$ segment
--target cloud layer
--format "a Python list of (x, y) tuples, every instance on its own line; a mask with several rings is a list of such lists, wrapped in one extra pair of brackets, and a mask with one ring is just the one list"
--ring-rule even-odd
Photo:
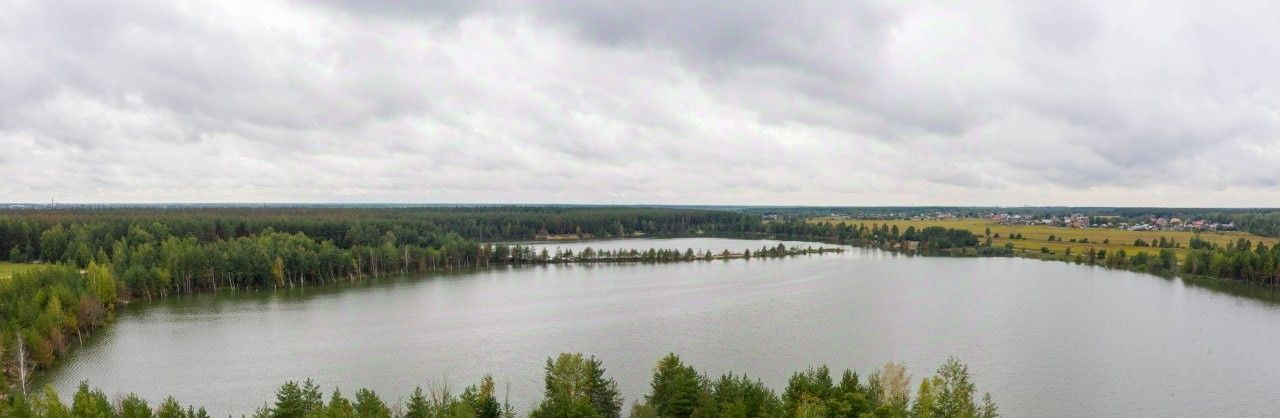
[(979, 1), (961, 5), (944, 2), (502, 2), (372, 2), (341, 0), (314, 2), (90, 2), (0, 1), (0, 201), (139, 202), (540, 202), (876, 205), (897, 204), (1280, 206), (1280, 14), (1276, 3), (1118, 2)]

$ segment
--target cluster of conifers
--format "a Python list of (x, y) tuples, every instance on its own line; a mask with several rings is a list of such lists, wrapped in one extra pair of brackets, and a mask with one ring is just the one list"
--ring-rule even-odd
[[(989, 395), (975, 399), (976, 390), (965, 364), (951, 358), (934, 375), (921, 379), (915, 387), (902, 364), (889, 363), (864, 379), (848, 369), (836, 379), (824, 365), (792, 374), (781, 396), (758, 380), (731, 373), (711, 379), (671, 354), (657, 361), (648, 394), (632, 404), (626, 413), (629, 418), (726, 418), (737, 417), (768, 418), (797, 417), (807, 418), (882, 417), (991, 418), (999, 415)], [(519, 413), (505, 400), (500, 401), (492, 376), (487, 376), (455, 396), (447, 386), (415, 389), (404, 402), (388, 402), (369, 389), (359, 389), (350, 399), (336, 389), (327, 396), (312, 381), (287, 382), (276, 391), (274, 402), (266, 403), (253, 414), (257, 417), (514, 418)], [(600, 360), (578, 354), (562, 354), (546, 363), (543, 399), (526, 415), (531, 418), (622, 418), (624, 401), (614, 380), (606, 375)], [(102, 392), (82, 383), (68, 405), (50, 388), (32, 396), (16, 395), (0, 403), (0, 417), (202, 418), (210, 416), (204, 408), (184, 407), (171, 396), (155, 407), (134, 394), (112, 401)]]

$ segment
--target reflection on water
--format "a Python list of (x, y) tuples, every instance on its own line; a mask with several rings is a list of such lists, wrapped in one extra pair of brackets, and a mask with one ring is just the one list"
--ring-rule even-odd
[(1169, 280), (1179, 280), (1189, 286), (1194, 287), (1208, 289), (1218, 292), (1225, 293), (1240, 297), (1248, 298), (1271, 305), (1280, 305), (1280, 288), (1208, 278), (1175, 278)]

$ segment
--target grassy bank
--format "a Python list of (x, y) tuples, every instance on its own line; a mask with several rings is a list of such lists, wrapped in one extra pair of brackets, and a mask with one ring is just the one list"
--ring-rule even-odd
[[(987, 228), (992, 232), (992, 247), (1001, 247), (1011, 243), (1016, 254), (1040, 254), (1042, 248), (1048, 249), (1051, 255), (1062, 256), (1070, 249), (1072, 254), (1079, 254), (1090, 248), (1106, 250), (1112, 252), (1123, 249), (1128, 254), (1146, 253), (1153, 256), (1158, 254), (1160, 248), (1152, 246), (1134, 246), (1135, 241), (1140, 240), (1151, 243), (1163, 238), (1177, 242), (1181, 247), (1174, 248), (1180, 262), (1185, 260), (1189, 242), (1197, 233), (1189, 231), (1134, 231), (1106, 228), (1071, 228), (1037, 225), (1009, 225), (994, 223), (984, 219), (916, 220), (844, 219), (815, 218), (810, 222), (838, 224), (896, 225), (900, 231), (912, 226), (918, 230), (931, 226), (968, 230), (981, 237), (985, 236)], [(1239, 232), (1217, 232), (1205, 231), (1198, 234), (1200, 238), (1222, 246), (1243, 238), (1256, 243), (1260, 241), (1272, 247), (1280, 240)], [(1010, 239), (1017, 234), (1022, 239)]]

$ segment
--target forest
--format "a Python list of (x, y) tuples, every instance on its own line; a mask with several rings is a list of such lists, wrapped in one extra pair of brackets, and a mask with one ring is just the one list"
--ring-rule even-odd
[[(327, 240), (342, 248), (381, 244), (387, 231), (394, 234), (398, 244), (429, 245), (435, 239), (451, 233), (476, 241), (501, 241), (532, 240), (541, 235), (581, 234), (595, 238), (612, 238), (642, 235), (678, 235), (696, 233), (733, 233), (751, 227), (758, 217), (723, 211), (635, 207), (554, 206), (399, 207), (299, 207), (75, 207), (65, 208), (0, 210), (0, 246), (7, 255), (15, 254), (27, 259), (56, 259), (63, 255), (50, 253), (68, 250), (65, 246), (42, 247), (42, 233), (61, 224), (68, 240), (78, 240), (90, 249), (109, 246), (113, 240), (128, 235), (130, 227), (139, 226), (161, 239), (167, 236), (190, 237), (200, 242), (227, 240), (259, 234), (269, 229), (277, 232), (302, 233), (317, 240)], [(69, 242), (70, 250), (76, 250), (78, 242)]]
[[(936, 227), (898, 229), (897, 225), (808, 223), (802, 220), (765, 221), (757, 215), (700, 209), (629, 207), (498, 207), (360, 208), (281, 207), (263, 208), (95, 208), (0, 211), (0, 246), (10, 248), (0, 258), (16, 262), (39, 262), (48, 267), (21, 272), (0, 281), (0, 387), (17, 388), (30, 380), (30, 374), (46, 368), (114, 316), (118, 304), (184, 294), (232, 289), (284, 288), (363, 280), (378, 276), (502, 265), (572, 262), (654, 262), (783, 256), (826, 251), (830, 249), (764, 248), (739, 254), (696, 254), (692, 250), (662, 249), (547, 253), (519, 243), (548, 235), (570, 234), (587, 237), (660, 236), (710, 236), (806, 240), (924, 254), (1018, 256), (1010, 246), (993, 246), (989, 230), (985, 237), (966, 230)], [(1165, 248), (1156, 255), (1090, 248), (1074, 254), (1035, 254), (1029, 256), (1164, 274), (1180, 274), (1280, 285), (1280, 247), (1242, 240), (1226, 246), (1193, 238), (1184, 261)]]
[[(915, 387), (903, 364), (889, 363), (863, 378), (850, 369), (835, 377), (826, 366), (814, 367), (792, 374), (780, 395), (759, 380), (731, 372), (713, 379), (682, 361), (676, 354), (669, 354), (656, 363), (647, 395), (631, 404), (625, 416), (632, 418), (889, 418), (997, 418), (999, 410), (988, 394), (979, 398), (967, 366), (954, 358), (945, 362), (932, 376), (925, 376)], [(367, 389), (359, 389), (349, 398), (336, 388), (327, 395), (311, 380), (284, 383), (274, 394), (275, 399), (259, 408), (252, 416), (263, 418), (349, 418), (514, 418), (518, 413), (498, 391), (492, 376), (487, 376), (455, 395), (447, 385), (417, 387), (404, 402), (392, 402)], [(545, 362), (543, 399), (526, 415), (531, 418), (622, 418), (624, 402), (614, 379), (608, 377), (600, 360), (580, 354), (563, 353)], [(83, 382), (67, 403), (50, 387), (28, 396), (19, 395), (0, 402), (0, 416), (18, 418), (34, 417), (49, 418), (78, 417), (116, 418), (206, 418), (211, 415), (203, 408), (184, 406), (171, 396), (153, 407), (146, 400), (131, 394), (114, 400)]]
[[(41, 262), (46, 268), (23, 271), (0, 282), (0, 388), (24, 387), (33, 372), (45, 369), (91, 332), (111, 320), (119, 303), (216, 290), (293, 287), (360, 280), (383, 275), (481, 267), (496, 263), (539, 263), (598, 260), (599, 254), (537, 254), (522, 245), (482, 244), (482, 240), (530, 240), (541, 234), (589, 234), (600, 238), (633, 235), (678, 235), (702, 232), (719, 233), (742, 224), (744, 215), (694, 210), (578, 207), (404, 208), (95, 208), (0, 211), (0, 244), (11, 249), (3, 255), (12, 262)], [(639, 261), (671, 261), (683, 259), (689, 251), (651, 250), (611, 256)]]

